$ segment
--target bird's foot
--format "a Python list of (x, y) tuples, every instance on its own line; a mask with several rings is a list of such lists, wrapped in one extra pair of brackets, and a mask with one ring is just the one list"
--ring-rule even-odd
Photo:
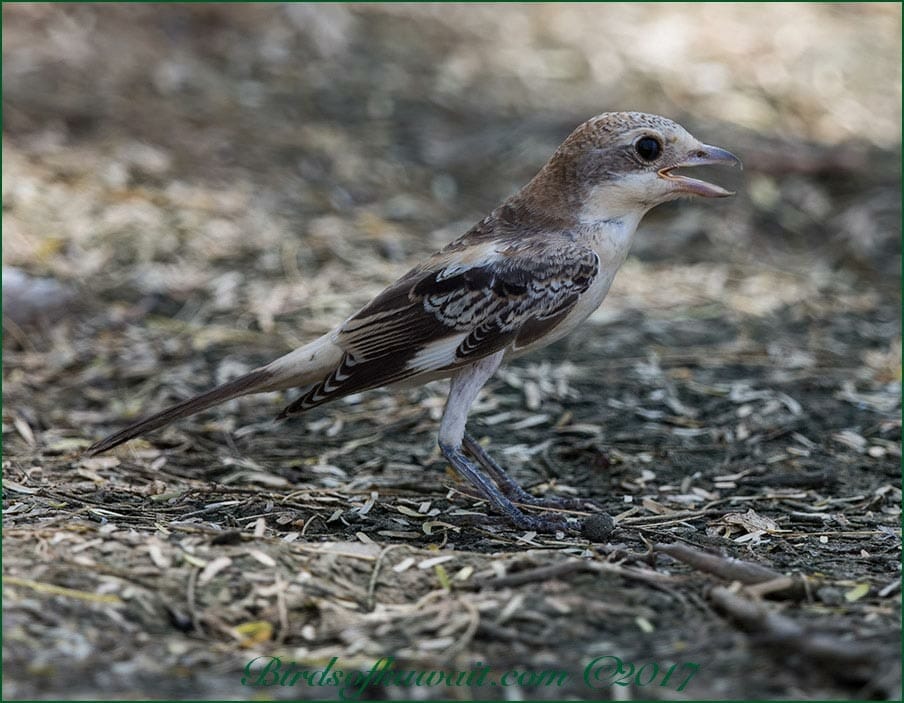
[(480, 468), (463, 455), (461, 448), (440, 442), (441, 451), (457, 472), (469, 481), (476, 490), (478, 497), (488, 501), (496, 511), (505, 516), (507, 522), (519, 528), (547, 534), (554, 534), (558, 532), (579, 532), (581, 528), (580, 523), (571, 523), (563, 517), (556, 515), (530, 515), (523, 512)]
[(589, 500), (572, 498), (561, 496), (535, 496), (525, 491), (519, 487), (517, 492), (510, 493), (506, 492), (507, 497), (517, 503), (550, 509), (583, 512), (597, 512), (603, 510), (600, 506)]
[(591, 501), (560, 496), (551, 496), (537, 497), (527, 492), (488, 454), (474, 437), (466, 433), (463, 439), (463, 446), (474, 458), (491, 476), (503, 494), (510, 500), (516, 503), (557, 510), (562, 510), (595, 512), (602, 511), (602, 508)]
[(567, 534), (579, 534), (582, 530), (582, 525), (580, 521), (569, 521), (563, 517), (551, 515), (532, 515), (521, 512), (518, 516), (509, 516), (512, 523), (518, 528), (537, 532), (543, 534), (550, 534), (554, 535), (560, 532)]

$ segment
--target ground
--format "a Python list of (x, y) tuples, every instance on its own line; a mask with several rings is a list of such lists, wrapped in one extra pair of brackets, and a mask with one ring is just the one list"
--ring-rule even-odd
[[(3, 257), (4, 698), (647, 698), (900, 699), (900, 668), (900, 216), (900, 5), (652, 6), (4, 6)], [(434, 445), (446, 385), (363, 393), (279, 424), (272, 421), (291, 393), (239, 399), (95, 458), (82, 457), (84, 447), (133, 418), (246, 371), (329, 329), (427, 254), (461, 233), (532, 174), (575, 125), (601, 110), (626, 108), (668, 114), (704, 140), (740, 154), (744, 173), (712, 175), (739, 191), (731, 201), (675, 203), (651, 212), (603, 308), (571, 337), (504, 367), (488, 385), (471, 414), (472, 430), (529, 490), (592, 499), (616, 524), (595, 517), (583, 535), (536, 535), (502, 525), (449, 469)], [(331, 685), (332, 671), (368, 670), (383, 656), (402, 679)]]

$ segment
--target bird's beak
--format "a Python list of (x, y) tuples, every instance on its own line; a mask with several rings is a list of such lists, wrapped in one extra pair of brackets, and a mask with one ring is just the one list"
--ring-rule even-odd
[(668, 180), (674, 192), (681, 194), (696, 195), (704, 197), (728, 197), (735, 193), (714, 184), (674, 173), (674, 169), (708, 165), (728, 165), (742, 167), (740, 159), (726, 150), (716, 147), (702, 144), (684, 159), (677, 163), (660, 170), (658, 173), (660, 177)]

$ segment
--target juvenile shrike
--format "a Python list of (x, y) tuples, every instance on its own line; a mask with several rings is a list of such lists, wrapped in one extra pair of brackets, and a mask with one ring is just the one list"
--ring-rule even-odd
[(300, 388), (302, 394), (281, 413), (282, 418), (350, 394), (391, 384), (418, 384), (451, 376), (450, 391), (439, 429), (438, 444), (447, 461), (498, 511), (518, 527), (550, 533), (567, 527), (564, 518), (524, 514), (515, 503), (562, 508), (575, 502), (556, 498), (541, 499), (528, 494), (464, 431), (470, 406), (501, 362), (557, 340), (581, 324), (602, 302), (627, 255), (635, 230), (644, 214), (657, 205), (683, 196), (724, 197), (733, 194), (716, 185), (682, 175), (676, 169), (711, 164), (741, 165), (737, 157), (722, 149), (701, 143), (675, 122), (659, 116), (632, 112), (599, 114), (576, 128), (529, 183), (462, 236), (401, 277), (355, 314), (318, 339), (243, 376), (148, 417), (92, 445), (86, 452), (96, 454), (175, 420), (245, 394)]

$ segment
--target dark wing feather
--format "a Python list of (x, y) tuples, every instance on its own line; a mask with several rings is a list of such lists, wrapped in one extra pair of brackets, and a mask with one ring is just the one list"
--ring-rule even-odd
[(434, 264), (414, 269), (351, 318), (340, 328), (336, 341), (346, 352), (338, 368), (287, 408), (283, 415), (299, 412), (342, 396), (418, 376), (433, 374), (463, 366), (512, 345), (522, 347), (543, 337), (564, 319), (598, 274), (599, 261), (594, 251), (567, 241), (511, 245), (507, 250), (489, 257), (486, 262), (472, 265), (455, 255), (434, 257)]

